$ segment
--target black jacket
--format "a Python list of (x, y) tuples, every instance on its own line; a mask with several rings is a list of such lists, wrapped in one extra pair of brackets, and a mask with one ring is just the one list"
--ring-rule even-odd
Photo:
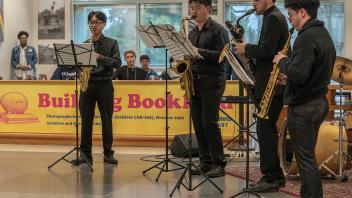
[(146, 80), (146, 71), (141, 68), (137, 67), (133, 68), (128, 68), (128, 66), (126, 65), (124, 66), (122, 66), (118, 71), (117, 69), (114, 76), (114, 80), (116, 78), (118, 78), (118, 80)]
[(189, 38), (192, 44), (199, 49), (198, 51), (200, 55), (202, 55), (204, 59), (199, 59), (192, 62), (192, 70), (199, 74), (204, 74), (218, 76), (224, 75), (224, 63), (218, 63), (219, 57), (221, 52), (225, 45), (229, 43), (229, 37), (227, 32), (225, 28), (210, 18), (209, 18), (200, 31), (197, 25), (189, 34)]
[(94, 68), (91, 74), (91, 77), (109, 77), (111, 78), (113, 74), (114, 68), (116, 69), (120, 67), (121, 66), (121, 62), (118, 43), (116, 40), (103, 36), (105, 35), (100, 35), (102, 36), (95, 43), (94, 41), (94, 46), (95, 52), (99, 53), (103, 57), (101, 59), (97, 60), (97, 67)]
[(327, 93), (327, 86), (330, 82), (331, 77), (336, 57), (336, 53), (334, 45), (329, 33), (324, 26), (324, 22), (315, 19), (306, 23), (302, 29), (298, 34), (298, 36), (294, 43), (292, 55), (288, 58), (283, 58), (279, 63), (283, 73), (287, 75), (288, 79), (284, 96), (284, 103), (290, 105), (303, 103)]
[[(281, 51), (287, 41), (289, 32), (287, 22), (285, 17), (279, 10), (275, 5), (267, 10), (264, 14), (263, 21), (260, 38), (258, 44), (258, 45), (247, 44), (245, 50), (245, 54), (255, 59), (255, 65), (256, 63), (255, 72), (255, 79), (256, 83), (254, 88), (254, 92), (256, 99), (261, 99), (270, 77), (270, 72), (272, 71), (273, 65), (272, 61), (277, 52)], [(277, 86), (275, 93), (275, 95), (283, 95), (283, 86)]]

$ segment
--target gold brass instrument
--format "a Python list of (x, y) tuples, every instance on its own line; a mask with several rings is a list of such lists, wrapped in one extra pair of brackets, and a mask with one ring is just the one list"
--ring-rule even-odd
[[(82, 92), (86, 92), (86, 91), (88, 87), (90, 76), (91, 71), (92, 67), (90, 66), (82, 66), (82, 72), (80, 76), (80, 89)], [(88, 40), (87, 42), (89, 43), (93, 43), (93, 35), (91, 35), (91, 36)]]
[[(236, 21), (236, 25), (234, 25), (229, 21), (225, 21), (225, 26), (229, 31), (232, 37), (231, 40), (231, 45), (235, 45), (239, 43), (243, 43), (245, 40), (244, 29), (240, 24), (240, 20), (247, 16), (248, 16), (255, 12), (255, 9), (250, 9), (252, 10), (249, 10)], [(240, 61), (243, 68), (252, 81), (255, 82), (254, 76), (254, 72), (255, 66), (252, 60), (248, 56), (240, 54), (236, 54), (236, 56), (239, 60)], [(229, 53), (233, 53), (228, 45), (226, 45), (223, 49), (219, 57), (219, 63), (221, 63), (224, 59), (226, 55), (224, 54)]]
[[(267, 85), (262, 98), (259, 105), (259, 111), (257, 115), (259, 117), (263, 119), (269, 119), (268, 114), (272, 99), (274, 95), (275, 89), (277, 85), (277, 82), (280, 71), (280, 68), (278, 64), (274, 64), (273, 67), (273, 71), (272, 69), (271, 74)], [(285, 55), (287, 55), (289, 50), (291, 37), (294, 31), (294, 27), (292, 27), (289, 32), (289, 36), (283, 48), (280, 52), (284, 54)]]
[[(186, 59), (182, 60), (178, 60), (175, 65), (171, 69), (176, 73), (180, 75), (180, 83), (181, 89), (185, 90), (185, 96), (188, 102), (189, 102), (191, 98), (194, 94), (195, 93), (194, 88), (193, 77), (191, 69), (191, 62), (189, 59)], [(182, 20), (182, 32), (183, 32), (185, 36), (187, 36), (185, 23), (187, 20), (191, 20), (191, 18), (183, 17)]]

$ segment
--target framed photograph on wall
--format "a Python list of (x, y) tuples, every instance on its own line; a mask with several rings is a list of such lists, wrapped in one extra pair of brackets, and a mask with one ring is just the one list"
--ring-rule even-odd
[(65, 5), (64, 0), (38, 0), (38, 11), (39, 9), (38, 18), (38, 39), (65, 39)]
[(51, 44), (46, 45), (42, 44), (39, 44), (38, 47), (38, 64), (57, 64), (54, 48), (55, 47)]

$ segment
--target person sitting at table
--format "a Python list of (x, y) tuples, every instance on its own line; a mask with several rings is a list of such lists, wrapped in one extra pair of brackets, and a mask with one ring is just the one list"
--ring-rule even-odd
[[(167, 77), (168, 80), (178, 80), (180, 77), (180, 75), (174, 72), (172, 69), (168, 68), (167, 71), (167, 76), (166, 76), (166, 72), (164, 70), (161, 74), (160, 77), (162, 80), (166, 80), (166, 78)], [(174, 60), (173, 57), (170, 57), (169, 62), (171, 68), (175, 67), (176, 63), (177, 64)]]
[(124, 52), (124, 58), (127, 64), (128, 65), (121, 66), (120, 69), (116, 70), (113, 78), (116, 79), (116, 78), (119, 80), (146, 80), (146, 72), (142, 69), (136, 66), (135, 63), (136, 55), (134, 51), (132, 50), (128, 50)]
[(150, 59), (148, 55), (143, 55), (140, 57), (140, 61), (142, 68), (146, 73), (146, 80), (159, 80), (159, 76), (158, 75), (153, 69), (149, 67), (150, 61)]

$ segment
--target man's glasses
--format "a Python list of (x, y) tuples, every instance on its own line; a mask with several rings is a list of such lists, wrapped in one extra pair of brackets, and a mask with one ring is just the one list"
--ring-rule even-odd
[(93, 25), (98, 26), (99, 26), (105, 23), (102, 21), (89, 21), (88, 25), (89, 23), (89, 26), (95, 26)]

